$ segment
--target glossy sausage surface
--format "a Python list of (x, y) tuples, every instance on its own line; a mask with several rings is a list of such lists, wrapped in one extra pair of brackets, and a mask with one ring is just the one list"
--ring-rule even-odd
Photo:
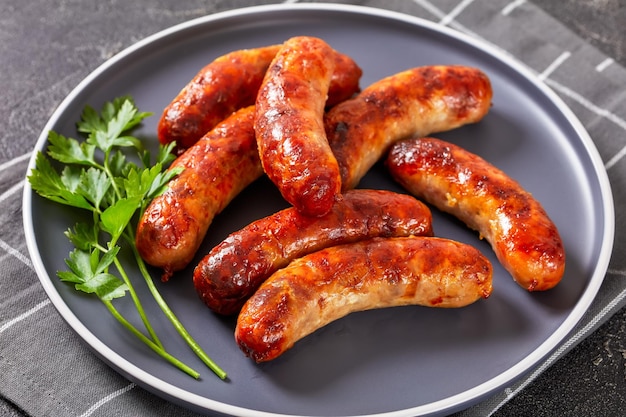
[(137, 229), (136, 244), (142, 258), (151, 265), (164, 269), (163, 279), (167, 280), (175, 271), (182, 269), (192, 260), (206, 234), (207, 230), (215, 215), (222, 211), (230, 201), (248, 185), (261, 176), (263, 172), (258, 155), (253, 126), (254, 106), (249, 106), (234, 113), (176, 159), (170, 168), (183, 167), (183, 172), (169, 182), (167, 190), (151, 202), (141, 217)]
[(332, 48), (320, 38), (302, 36), (289, 39), (283, 45), (270, 65), (256, 99), (255, 129), (260, 158), (265, 172), (287, 201), (303, 214), (320, 217), (329, 211), (341, 192), (341, 179), (337, 162), (329, 146), (324, 129), (323, 117), (332, 74), (335, 68)]
[(383, 156), (394, 142), (408, 137), (421, 136), (456, 128), (463, 125), (480, 121), (488, 112), (491, 105), (492, 94), (491, 83), (486, 74), (476, 68), (461, 66), (425, 66), (404, 71), (380, 80), (367, 87), (357, 96), (334, 107), (325, 115), (325, 127), (328, 140), (340, 167), (343, 191), (354, 188), (371, 167)]
[(233, 233), (211, 250), (200, 262), (194, 271), (194, 285), (201, 299), (215, 312), (226, 315), (237, 313), (243, 304), (270, 275), (296, 258), (326, 247), (381, 236), (433, 235), (431, 213), (427, 206), (411, 196), (382, 190), (355, 189), (347, 192), (333, 207), (327, 215), (320, 217), (312, 217), (303, 215), (291, 207), (256, 221)]
[(158, 126), (159, 141), (164, 144), (176, 141), (178, 150), (182, 151), (190, 147), (220, 122), (237, 110), (254, 104), (257, 92), (269, 64), (281, 45), (272, 45), (264, 47), (234, 51), (217, 58), (199, 71), (163, 111)]
[[(177, 141), (177, 151), (181, 152), (188, 148), (234, 111), (254, 104), (258, 91), (269, 65), (282, 45), (272, 45), (264, 47), (238, 50), (219, 57), (200, 70), (166, 107), (161, 116), (158, 127), (159, 141), (164, 144)], [(359, 82), (362, 72), (359, 66), (347, 55), (336, 53), (333, 56), (336, 71), (332, 75), (327, 106), (331, 106), (352, 96), (359, 91)]]
[(245, 304), (238, 318), (235, 334), (235, 339), (243, 352), (257, 362), (275, 359), (289, 349), (299, 340), (325, 325), (356, 311), (405, 305), (419, 305), (435, 307), (463, 307), (491, 294), (492, 266), (480, 252), (471, 246), (450, 240), (432, 237), (401, 237), (397, 238), (376, 238), (345, 245), (331, 247), (300, 258), (273, 274)]
[(557, 228), (539, 202), (517, 182), (502, 171), (478, 156), (456, 145), (432, 137), (398, 142), (391, 148), (386, 164), (395, 179), (414, 195), (455, 216), (480, 233), (491, 245), (499, 261), (520, 286), (530, 291), (549, 290), (561, 281), (565, 267), (565, 251)]

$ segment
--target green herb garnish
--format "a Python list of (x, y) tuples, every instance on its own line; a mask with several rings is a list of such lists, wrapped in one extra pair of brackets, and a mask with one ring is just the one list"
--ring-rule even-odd
[[(99, 115), (93, 108), (86, 106), (77, 125), (78, 131), (85, 134), (85, 140), (70, 139), (51, 130), (48, 135), (47, 157), (41, 150), (36, 157), (36, 166), (27, 177), (33, 190), (43, 197), (61, 204), (89, 211), (93, 221), (79, 223), (64, 233), (75, 247), (65, 261), (69, 270), (56, 272), (62, 281), (74, 284), (76, 290), (96, 295), (120, 323), (154, 351), (175, 366), (195, 378), (200, 374), (168, 353), (154, 331), (119, 257), (122, 247), (119, 242), (126, 242), (152, 295), (168, 319), (197, 356), (221, 379), (226, 379), (226, 373), (212, 361), (187, 331), (163, 299), (135, 245), (136, 220), (152, 199), (164, 191), (169, 180), (178, 174), (180, 170), (164, 170), (175, 157), (172, 152), (175, 144), (160, 145), (155, 164), (151, 165), (151, 156), (139, 139), (130, 135), (131, 130), (152, 114), (139, 111), (130, 97), (121, 97), (105, 104)], [(131, 296), (147, 332), (148, 337), (120, 314), (113, 304), (114, 299), (124, 297), (128, 292)], [(133, 150), (140, 162), (135, 163), (128, 159), (125, 151)], [(51, 160), (61, 164), (62, 170), (56, 169)]]

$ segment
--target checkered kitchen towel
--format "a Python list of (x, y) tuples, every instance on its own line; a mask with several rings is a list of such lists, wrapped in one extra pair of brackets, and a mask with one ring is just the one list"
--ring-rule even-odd
[[(27, 252), (21, 218), (21, 200), (28, 159), (42, 128), (56, 106), (86, 75), (117, 52), (152, 33), (189, 19), (233, 8), (273, 2), (247, 1), (154, 0), (139, 2), (104, 2), (100, 0), (87, 0), (50, 9), (52, 3), (41, 0), (26, 1), (12, 0), (0, 5), (0, 36), (2, 85), (0, 145), (0, 394), (31, 416), (190, 416), (194, 414), (154, 396), (117, 374), (91, 353), (56, 312), (40, 285)], [(341, 2), (391, 9), (437, 22), (492, 43), (519, 59), (559, 94), (581, 120), (598, 147), (612, 184), (616, 207), (626, 205), (626, 70), (572, 33), (531, 3), (521, 0), (372, 0)], [(572, 335), (543, 363), (523, 380), (466, 411), (462, 415), (498, 415), (499, 408), (543, 371), (624, 305), (626, 300), (626, 257), (614, 256), (598, 296)], [(626, 219), (618, 212), (614, 253), (624, 253)]]

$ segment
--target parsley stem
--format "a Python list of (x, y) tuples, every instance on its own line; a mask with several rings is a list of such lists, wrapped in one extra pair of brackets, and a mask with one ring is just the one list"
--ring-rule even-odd
[(120, 314), (110, 301), (105, 300), (101, 300), (113, 316), (126, 328), (130, 331), (156, 353), (181, 370), (196, 379), (198, 379), (200, 375), (199, 373), (172, 355), (165, 351), (163, 347), (156, 344), (137, 329)]
[[(163, 344), (158, 337), (145, 313), (143, 306), (125, 270), (118, 259), (116, 257), (113, 261), (117, 269), (128, 289), (138, 313), (146, 329), (150, 335), (154, 343), (161, 348), (163, 348)], [(103, 253), (107, 252), (106, 248), (100, 245), (95, 245), (96, 248)]]
[(153, 328), (134, 289), (131, 282), (119, 260), (116, 258), (114, 261), (115, 266), (122, 277), (129, 290), (131, 297), (133, 300), (138, 313), (146, 329), (149, 333), (154, 343), (161, 348), (163, 348), (163, 345)]
[(132, 248), (134, 253), (140, 270), (145, 279), (148, 286), (155, 300), (159, 305), (166, 316), (181, 336), (192, 350), (207, 366), (211, 370), (221, 379), (225, 380), (227, 376), (226, 372), (209, 357), (195, 340), (188, 332), (183, 325), (172, 311), (160, 294), (154, 283), (148, 270), (136, 247), (132, 244)]
[(104, 172), (111, 181), (111, 185), (118, 199), (121, 199), (123, 196), (119, 189), (117, 184), (115, 180), (115, 175), (111, 172), (110, 165), (110, 158), (111, 148), (105, 151), (104, 165), (101, 168), (103, 172)]

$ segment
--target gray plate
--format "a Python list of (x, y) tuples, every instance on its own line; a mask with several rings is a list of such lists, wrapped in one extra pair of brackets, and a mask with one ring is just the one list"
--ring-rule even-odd
[[(126, 333), (94, 298), (82, 296), (56, 278), (70, 247), (61, 233), (76, 222), (76, 212), (40, 199), (27, 186), (24, 195), (24, 221), (29, 249), (42, 284), (60, 314), (101, 358), (122, 374), (160, 396), (196, 410), (245, 416), (292, 415), (366, 415), (409, 416), (448, 413), (471, 405), (529, 371), (567, 336), (587, 309), (604, 278), (613, 242), (614, 213), (611, 193), (605, 171), (590, 138), (568, 108), (531, 73), (495, 49), (446, 28), (416, 18), (375, 9), (325, 5), (282, 5), (239, 10), (210, 16), (179, 25), (137, 43), (101, 66), (74, 90), (58, 108), (39, 139), (35, 150), (45, 149), (48, 129), (76, 137), (74, 125), (85, 103), (100, 109), (102, 102), (124, 94), (132, 94), (141, 110), (155, 112), (138, 134), (154, 147), (155, 131), (159, 113), (198, 70), (213, 59), (232, 50), (279, 43), (294, 35), (317, 35), (355, 59), (364, 70), (362, 85), (411, 67), (432, 64), (461, 64), (479, 67), (490, 76), (495, 93), (492, 111), (481, 123), (438, 135), (482, 156), (510, 174), (538, 198), (561, 231), (568, 256), (565, 279), (554, 291), (532, 295), (519, 288), (498, 264), (489, 246), (456, 220), (434, 211), (435, 234), (477, 245), (494, 263), (494, 292), (492, 297), (466, 308), (448, 310), (406, 307), (357, 313), (329, 325), (298, 343), (293, 349), (271, 363), (257, 365), (242, 355), (233, 340), (234, 320), (216, 318), (198, 299), (191, 284), (191, 267), (166, 284), (158, 284), (168, 302), (208, 353), (230, 373), (226, 383), (206, 371), (198, 382), (175, 370)], [(234, 229), (285, 206), (275, 189), (263, 178), (239, 196), (213, 224), (197, 259)], [(146, 308), (157, 321), (156, 326), (171, 351), (199, 370), (202, 364), (188, 351), (151, 302), (146, 301)], [(378, 166), (363, 181), (361, 186), (399, 190)], [(121, 310), (132, 310), (122, 299), (117, 304)]]

